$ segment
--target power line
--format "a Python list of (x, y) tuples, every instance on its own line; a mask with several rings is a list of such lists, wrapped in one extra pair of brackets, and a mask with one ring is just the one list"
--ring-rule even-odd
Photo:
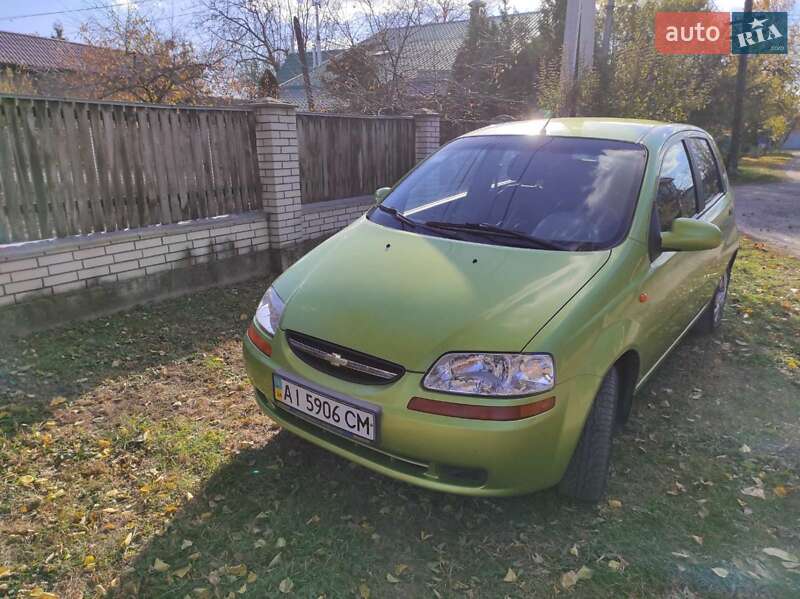
[[(130, 2), (124, 1), (111, 4), (92, 6), (94, 7), (88, 7), (58, 11), (42, 12), (0, 17), (0, 21), (11, 21), (19, 19), (61, 15), (66, 14), (90, 11), (99, 10), (110, 8), (126, 7), (130, 5)], [(161, 0), (136, 0), (136, 4), (140, 4), (153, 2)]]

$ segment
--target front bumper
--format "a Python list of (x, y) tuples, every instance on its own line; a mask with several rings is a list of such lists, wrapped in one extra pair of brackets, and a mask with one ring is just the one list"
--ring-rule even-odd
[[(430, 489), (476, 496), (496, 496), (521, 494), (553, 486), (561, 479), (579, 437), (586, 415), (600, 383), (599, 378), (590, 376), (575, 377), (560, 383), (540, 398), (556, 396), (554, 408), (540, 415), (520, 420), (504, 422), (468, 420), (410, 411), (406, 406), (412, 397), (480, 405), (514, 405), (528, 403), (536, 398), (509, 399), (505, 400), (456, 396), (427, 391), (421, 387), (422, 373), (409, 372), (390, 385), (364, 385), (348, 382), (314, 369), (294, 355), (281, 331), (271, 341), (273, 351), (271, 358), (260, 352), (246, 336), (243, 341), (246, 370), (255, 388), (257, 401), (264, 412), (282, 427), (319, 446), (379, 473)], [(272, 374), (277, 371), (295, 380), (374, 404), (381, 408), (380, 435), (378, 445), (369, 445), (328, 431), (276, 405), (273, 399)]]

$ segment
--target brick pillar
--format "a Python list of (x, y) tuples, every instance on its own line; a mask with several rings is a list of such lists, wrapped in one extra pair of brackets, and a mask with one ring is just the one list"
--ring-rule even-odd
[(302, 241), (303, 235), (303, 224), (295, 106), (272, 98), (262, 98), (252, 104), (255, 117), (256, 152), (261, 186), (262, 209), (268, 214), (270, 248), (280, 248)]
[(415, 127), (415, 161), (419, 162), (430, 155), (438, 149), (440, 145), (440, 119), (439, 114), (429, 110), (424, 110), (414, 115)]

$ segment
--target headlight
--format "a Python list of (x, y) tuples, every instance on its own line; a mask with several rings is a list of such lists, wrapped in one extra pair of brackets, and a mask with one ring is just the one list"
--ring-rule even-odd
[(423, 386), (430, 390), (462, 394), (497, 396), (513, 396), (528, 395), (549, 390), (554, 386), (555, 377), (553, 359), (549, 354), (460, 353), (449, 353), (441, 357), (428, 372), (423, 381)]
[(274, 336), (277, 330), (285, 305), (283, 301), (272, 287), (269, 287), (261, 300), (256, 312), (255, 319), (267, 333)]

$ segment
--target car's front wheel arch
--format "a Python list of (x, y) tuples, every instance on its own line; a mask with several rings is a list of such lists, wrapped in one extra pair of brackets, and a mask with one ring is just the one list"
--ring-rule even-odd
[(632, 407), (633, 397), (638, 379), (640, 370), (640, 360), (638, 352), (632, 349), (627, 351), (618, 358), (614, 365), (617, 369), (619, 377), (619, 393), (618, 406), (616, 414), (617, 424), (621, 426), (625, 424), (629, 418)]

